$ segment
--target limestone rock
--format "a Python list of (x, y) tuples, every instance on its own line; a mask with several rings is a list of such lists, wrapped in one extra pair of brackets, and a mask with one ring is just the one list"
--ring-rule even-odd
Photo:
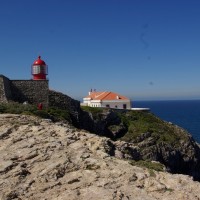
[(165, 200), (196, 200), (200, 199), (200, 194), (197, 192), (200, 187), (200, 183), (193, 181), (191, 177), (183, 175), (171, 174), (163, 172), (151, 172), (151, 170), (130, 165), (128, 161), (123, 159), (126, 154), (127, 148), (134, 152), (134, 156), (137, 157), (138, 148), (133, 145), (126, 142), (114, 142), (107, 138), (94, 135), (82, 130), (78, 130), (66, 124), (58, 123), (54, 123), (31, 116), (15, 115), (8, 114), (6, 115), (0, 115), (0, 135), (4, 135), (0, 140), (0, 199), (3, 200), (27, 200), (45, 199), (52, 200), (92, 200), (96, 199), (101, 200), (152, 200), (156, 199)]

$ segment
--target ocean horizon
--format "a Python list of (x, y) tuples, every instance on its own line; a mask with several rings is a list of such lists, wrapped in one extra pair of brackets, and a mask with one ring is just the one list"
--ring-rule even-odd
[(154, 114), (163, 120), (170, 122), (179, 126), (183, 128), (189, 132), (198, 143), (200, 143), (200, 100), (158, 100), (152, 101), (154, 100), (150, 101), (133, 101), (132, 103), (132, 107), (136, 108), (137, 107), (150, 108), (150, 112)]

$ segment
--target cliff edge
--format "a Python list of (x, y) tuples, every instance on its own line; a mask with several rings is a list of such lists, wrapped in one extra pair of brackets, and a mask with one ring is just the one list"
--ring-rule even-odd
[(120, 158), (124, 158), (136, 160), (158, 161), (165, 165), (168, 172), (175, 173), (186, 174), (192, 176), (196, 180), (200, 181), (200, 150), (199, 146), (188, 132), (180, 127), (171, 123), (163, 121), (151, 113), (149, 112), (143, 112), (124, 110), (113, 110), (96, 108), (82, 107), (86, 110), (84, 113), (82, 128), (101, 136), (105, 136), (110, 138), (114, 141), (123, 141), (127, 143), (120, 148), (123, 153)]

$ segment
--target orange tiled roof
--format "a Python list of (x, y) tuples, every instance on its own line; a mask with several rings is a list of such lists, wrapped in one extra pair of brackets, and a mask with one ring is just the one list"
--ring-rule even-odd
[(105, 91), (103, 92), (91, 92), (90, 95), (89, 95), (84, 98), (91, 98), (91, 100), (129, 100), (128, 98), (119, 94), (112, 92)]

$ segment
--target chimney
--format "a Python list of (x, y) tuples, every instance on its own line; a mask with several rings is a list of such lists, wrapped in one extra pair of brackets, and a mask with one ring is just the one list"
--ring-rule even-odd
[(89, 92), (89, 94), (90, 96), (92, 92), (92, 88)]

